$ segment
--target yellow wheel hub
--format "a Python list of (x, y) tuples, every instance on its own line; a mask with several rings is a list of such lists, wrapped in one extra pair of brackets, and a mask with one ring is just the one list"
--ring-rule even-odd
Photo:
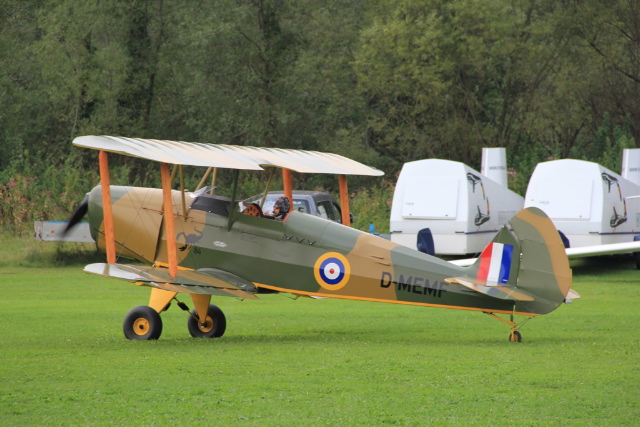
[(136, 335), (142, 336), (148, 333), (150, 329), (150, 323), (147, 319), (143, 318), (139, 318), (134, 321), (133, 326), (133, 330)]
[(213, 319), (209, 316), (207, 316), (207, 317), (204, 324), (199, 324), (199, 329), (203, 332), (209, 332), (214, 328), (214, 324)]

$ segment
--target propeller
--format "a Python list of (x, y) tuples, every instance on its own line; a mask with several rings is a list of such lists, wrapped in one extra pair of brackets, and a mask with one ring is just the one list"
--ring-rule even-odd
[(80, 205), (76, 207), (69, 220), (67, 225), (63, 231), (62, 234), (63, 237), (76, 225), (79, 223), (86, 214), (88, 210), (89, 200), (89, 194), (86, 194), (83, 200)]

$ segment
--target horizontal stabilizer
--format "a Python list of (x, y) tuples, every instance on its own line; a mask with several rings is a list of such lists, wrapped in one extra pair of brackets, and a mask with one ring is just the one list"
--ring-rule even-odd
[(529, 294), (521, 290), (517, 290), (511, 286), (488, 286), (476, 283), (466, 278), (455, 277), (453, 278), (445, 279), (445, 282), (453, 284), (459, 284), (479, 293), (495, 298), (503, 300), (522, 301), (533, 301), (536, 299)]
[(146, 286), (154, 287), (174, 292), (237, 297), (242, 298), (257, 298), (253, 293), (257, 292), (257, 288), (251, 283), (233, 274), (219, 269), (207, 268), (196, 270), (179, 270), (175, 278), (170, 277), (168, 269), (157, 267), (116, 264), (98, 263), (87, 265), (83, 271), (91, 274), (123, 280)]
[(572, 302), (573, 300), (581, 298), (580, 294), (572, 289), (570, 289), (565, 299), (565, 302)]
[(581, 298), (580, 294), (572, 289), (570, 289), (567, 295), (567, 298), (573, 299), (577, 299)]

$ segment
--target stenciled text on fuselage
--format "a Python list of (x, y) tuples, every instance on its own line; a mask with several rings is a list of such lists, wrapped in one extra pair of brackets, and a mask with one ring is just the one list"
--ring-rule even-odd
[(380, 282), (381, 288), (388, 288), (393, 284), (399, 292), (405, 292), (414, 294), (427, 295), (438, 298), (442, 298), (442, 293), (446, 291), (447, 283), (422, 277), (399, 274), (396, 278), (389, 272), (382, 271)]

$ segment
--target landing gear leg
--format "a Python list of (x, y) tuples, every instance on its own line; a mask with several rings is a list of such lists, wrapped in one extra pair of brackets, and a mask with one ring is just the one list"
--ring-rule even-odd
[(509, 322), (512, 326), (511, 333), (510, 331), (509, 341), (512, 342), (521, 342), (522, 339), (521, 334), (518, 330), (516, 323), (514, 321), (514, 316), (513, 312), (510, 316), (510, 322)]
[(510, 320), (506, 320), (498, 316), (494, 313), (490, 312), (483, 312), (489, 315), (511, 326), (511, 331), (509, 337), (510, 342), (522, 342), (522, 336), (518, 329), (518, 325), (514, 322), (514, 316), (513, 312), (510, 316)]

